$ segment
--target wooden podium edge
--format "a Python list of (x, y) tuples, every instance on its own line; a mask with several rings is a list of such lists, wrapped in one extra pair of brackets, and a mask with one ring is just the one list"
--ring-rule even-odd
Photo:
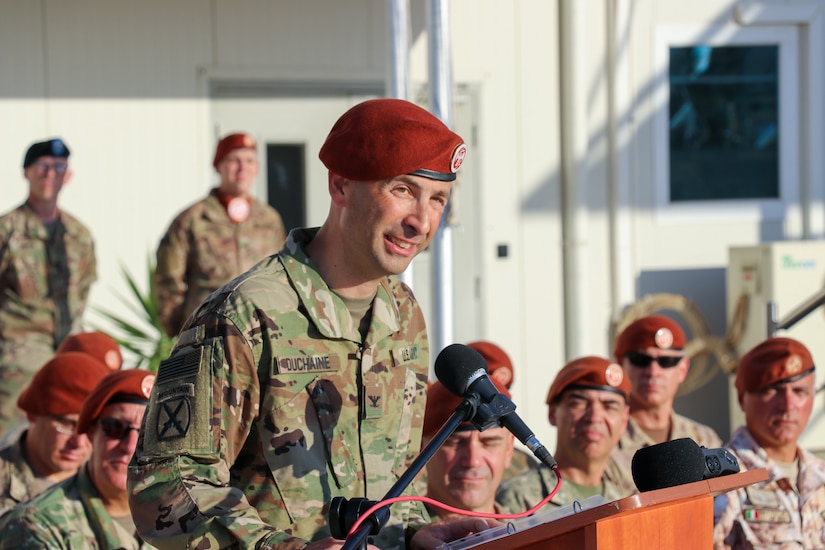
[(768, 480), (767, 469), (762, 468), (677, 486), (640, 493), (594, 507), (556, 520), (508, 535), (508, 546), (517, 547), (535, 543), (579, 529), (603, 519), (641, 508), (673, 503), (681, 500), (690, 499), (706, 495), (712, 497), (725, 492)]

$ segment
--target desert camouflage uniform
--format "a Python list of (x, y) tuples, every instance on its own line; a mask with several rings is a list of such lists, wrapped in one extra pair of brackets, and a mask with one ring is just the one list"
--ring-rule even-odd
[[(622, 478), (617, 480), (623, 492), (635, 492), (636, 488), (632, 478), (631, 468), (633, 455), (641, 448), (655, 444), (633, 418), (629, 417), (626, 431), (621, 437), (617, 446), (611, 454), (611, 460)], [(699, 445), (708, 448), (718, 448), (722, 446), (723, 442), (716, 432), (710, 427), (673, 412), (671, 412), (671, 431), (670, 440), (685, 438), (691, 438)]]
[(91, 285), (96, 280), (96, 266), (93, 241), (90, 232), (82, 223), (64, 211), (60, 211), (52, 239), (35, 212), (26, 204), (0, 217), (0, 434), (23, 418), (16, 407), (17, 396), (27, 386), (37, 369), (53, 356), (57, 347), (68, 334), (82, 330), (82, 319)]
[(189, 315), (215, 290), (268, 256), (277, 252), (285, 241), (285, 229), (280, 215), (275, 209), (251, 198), (249, 218), (240, 223), (232, 222), (213, 189), (207, 197), (184, 210), (173, 221), (158, 247), (155, 277), (155, 296), (161, 321), (169, 336), (175, 336)]
[(0, 517), (17, 504), (27, 501), (37, 495), (45, 485), (41, 485), (29, 464), (24, 458), (23, 445), (24, 438), (28, 432), (24, 431), (10, 446), (0, 449)]
[(0, 530), (4, 534), (0, 538), (0, 550), (27, 550), (59, 549), (144, 550), (152, 547), (139, 540), (133, 533), (129, 533), (108, 514), (87, 472), (85, 466), (75, 475), (47, 490), (31, 500), (15, 507), (0, 520)]
[(825, 461), (800, 447), (798, 452), (799, 472), (795, 489), (779, 467), (754, 440), (746, 427), (742, 426), (735, 431), (731, 439), (725, 446), (737, 457), (741, 471), (766, 468), (769, 480), (719, 495), (714, 502), (714, 548), (719, 549), (825, 549)]
[[(541, 464), (536, 467), (512, 478), (501, 485), (496, 497), (497, 502), (509, 513), (520, 513), (532, 508), (549, 495), (556, 486), (557, 480), (555, 473), (546, 465)], [(582, 500), (590, 495), (579, 494), (577, 487), (563, 480), (559, 492), (542, 508), (563, 506), (571, 503), (576, 500)], [(615, 472), (607, 468), (602, 477), (602, 487), (599, 493), (608, 501), (616, 500), (628, 495), (622, 493), (614, 480)]]
[[(309, 541), (330, 536), (326, 510), (333, 497), (381, 499), (418, 454), (422, 433), (429, 357), (423, 316), (409, 288), (393, 276), (382, 281), (373, 302), (370, 328), (364, 343), (343, 301), (329, 289), (303, 250), (317, 230), (292, 230), (283, 250), (221, 288), (201, 306), (180, 336), (171, 357), (161, 364), (129, 474), (130, 502), (137, 527), (147, 540), (161, 548), (224, 548), (234, 544), (246, 548), (301, 548)], [(404, 548), (402, 526), (419, 524), (429, 519), (420, 502), (393, 504), (391, 520), (375, 540), (380, 548)]]

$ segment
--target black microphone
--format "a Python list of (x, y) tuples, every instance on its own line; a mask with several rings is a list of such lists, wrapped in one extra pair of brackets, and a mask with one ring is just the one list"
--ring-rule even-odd
[[(542, 462), (551, 468), (557, 467), (557, 462), (546, 448), (538, 441), (533, 432), (514, 411), (516, 407), (506, 396), (500, 393), (487, 375), (487, 364), (485, 358), (477, 351), (465, 345), (452, 343), (441, 351), (435, 361), (435, 372), (438, 379), (448, 390), (460, 397), (477, 396), (485, 407), (485, 411), (494, 415), (496, 424), (506, 428)], [(482, 429), (488, 426), (489, 422), (484, 418), (473, 422)]]
[(739, 466), (735, 457), (725, 449), (709, 449), (698, 446), (691, 438), (683, 438), (641, 448), (634, 454), (631, 465), (632, 477), (639, 491), (643, 492), (685, 484), (739, 472)]

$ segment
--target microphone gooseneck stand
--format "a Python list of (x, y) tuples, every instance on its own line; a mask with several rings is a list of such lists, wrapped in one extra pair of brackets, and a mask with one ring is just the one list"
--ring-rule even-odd
[[(349, 531), (359, 517), (368, 509), (379, 501), (371, 501), (365, 498), (355, 498), (348, 502), (345, 497), (334, 497), (331, 502), (329, 517), (330, 530), (333, 537), (340, 540), (346, 540), (342, 550), (361, 550), (366, 548), (366, 536), (377, 534), (390, 517), (388, 505), (376, 510), (372, 516), (364, 521), (352, 535), (347, 537)], [(467, 396), (410, 466), (388, 491), (382, 500), (400, 496), (434, 454), (461, 423), (476, 416), (480, 404), (478, 396)]]

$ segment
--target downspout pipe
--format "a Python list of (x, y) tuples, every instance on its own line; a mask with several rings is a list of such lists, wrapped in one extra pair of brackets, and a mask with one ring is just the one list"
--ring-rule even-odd
[(589, 240), (589, 216), (587, 200), (588, 175), (587, 86), (584, 68), (587, 64), (587, 23), (585, 15), (586, 3), (579, 0), (559, 0), (560, 44), (560, 112), (561, 142), (563, 263), (565, 355), (568, 359), (590, 353), (588, 338), (592, 330), (592, 325), (589, 321), (590, 309), (587, 293), (589, 286), (589, 267), (587, 259)]

